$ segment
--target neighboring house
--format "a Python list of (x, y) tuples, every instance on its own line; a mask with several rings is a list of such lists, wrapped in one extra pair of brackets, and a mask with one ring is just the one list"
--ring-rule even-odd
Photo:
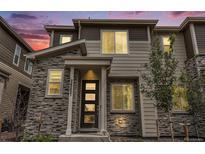
[[(162, 119), (160, 126), (161, 136), (170, 136), (168, 125), (164, 120), (164, 115), (155, 108), (152, 100), (144, 96), (140, 91), (140, 85), (142, 82), (141, 75), (145, 71), (144, 64), (148, 62), (150, 51), (153, 31), (161, 38), (162, 49), (166, 52), (169, 45), (168, 36), (172, 33), (176, 33), (176, 40), (174, 44), (174, 54), (179, 62), (177, 71), (177, 75), (187, 64), (189, 68), (195, 62), (194, 57), (197, 57), (197, 65), (193, 65), (198, 70), (204, 67), (205, 59), (205, 18), (188, 18), (178, 27), (156, 27), (158, 20), (119, 20), (111, 19), (107, 20), (99, 19), (73, 19), (74, 26), (47, 25), (45, 28), (50, 36), (50, 48), (26, 55), (28, 59), (32, 59), (34, 63), (33, 72), (33, 80), (30, 98), (26, 123), (26, 133), (33, 135), (40, 133), (45, 134), (51, 134), (60, 137), (61, 141), (68, 140), (72, 141), (79, 140), (89, 140), (92, 136), (97, 138), (111, 136), (157, 137), (156, 118)], [(181, 101), (174, 106), (174, 122), (184, 122), (184, 120), (191, 121), (191, 116), (185, 111), (188, 103), (184, 98), (180, 98)], [(176, 123), (174, 130), (176, 136), (184, 136), (183, 127)], [(195, 136), (196, 134), (194, 129), (190, 127), (190, 135)], [(178, 86), (175, 91), (180, 90)]]
[(32, 68), (32, 64), (28, 58), (27, 60), (24, 54), (31, 53), (32, 51), (31, 47), (17, 34), (15, 32), (9, 24), (0, 16), (0, 120), (3, 126), (5, 121), (9, 121), (9, 123), (13, 123), (15, 121), (14, 116), (15, 118), (17, 113), (22, 115), (27, 113), (19, 113), (22, 112), (26, 112), (26, 106), (28, 102), (30, 88), (32, 82), (31, 78)]

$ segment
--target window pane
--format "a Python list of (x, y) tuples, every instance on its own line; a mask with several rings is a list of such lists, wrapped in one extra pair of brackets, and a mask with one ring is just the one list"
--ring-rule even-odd
[(17, 64), (18, 64), (19, 58), (16, 54), (14, 57), (14, 63)]
[(86, 83), (86, 90), (96, 90), (96, 84), (94, 83)]
[(48, 90), (48, 95), (59, 95), (60, 93), (60, 83), (49, 83)]
[(85, 111), (90, 112), (94, 112), (95, 110), (95, 104), (85, 104)]
[(115, 110), (125, 110), (125, 111), (129, 110), (133, 110), (134, 106), (133, 105), (134, 102), (133, 97), (133, 85), (131, 84), (113, 84), (112, 87), (112, 109)]
[(127, 32), (115, 32), (115, 37), (116, 49), (116, 53), (123, 54), (127, 53), (128, 49), (127, 51)]
[(163, 42), (164, 52), (169, 52), (170, 44), (169, 37), (163, 37)]
[(123, 109), (126, 110), (132, 110), (133, 108), (133, 87), (130, 83), (130, 85), (123, 85), (123, 100), (124, 98)]
[(102, 52), (106, 54), (113, 53), (114, 53), (114, 47), (115, 49), (114, 44), (114, 32), (102, 32)]
[(17, 45), (16, 48), (15, 54), (19, 56), (20, 56), (21, 51), (21, 47)]
[(173, 98), (174, 108), (173, 106), (174, 110), (187, 111), (189, 107), (187, 97), (187, 89), (182, 87), (175, 87), (174, 90)]
[(85, 94), (85, 100), (88, 101), (95, 101), (95, 94)]
[(122, 86), (118, 85), (112, 85), (112, 108), (116, 110), (121, 110), (122, 109), (123, 99), (123, 94), (122, 96), (123, 91), (122, 90)]
[(61, 82), (62, 75), (62, 71), (56, 70), (52, 70), (54, 71), (50, 71), (49, 80), (49, 82)]
[(61, 42), (60, 43), (62, 44), (67, 43), (72, 41), (72, 37), (70, 36), (69, 36), (63, 35), (65, 36), (61, 36)]
[(95, 116), (93, 115), (84, 115), (84, 123), (95, 123)]

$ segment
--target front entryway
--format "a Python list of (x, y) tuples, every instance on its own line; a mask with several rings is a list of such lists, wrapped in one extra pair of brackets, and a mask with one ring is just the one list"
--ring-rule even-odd
[(82, 80), (82, 92), (81, 109), (81, 128), (98, 128), (98, 113), (99, 95), (99, 80)]

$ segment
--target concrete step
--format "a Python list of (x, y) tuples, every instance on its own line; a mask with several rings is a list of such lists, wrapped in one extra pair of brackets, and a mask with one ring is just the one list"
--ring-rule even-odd
[(69, 136), (65, 135), (61, 135), (59, 138), (59, 142), (110, 142), (109, 138), (110, 137), (105, 135), (99, 134), (73, 134)]

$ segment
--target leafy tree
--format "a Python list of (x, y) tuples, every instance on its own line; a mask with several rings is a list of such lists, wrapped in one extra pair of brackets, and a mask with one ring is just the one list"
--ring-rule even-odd
[(200, 117), (204, 116), (205, 104), (205, 96), (203, 87), (205, 84), (205, 74), (201, 74), (197, 76), (194, 76), (189, 73), (187, 72), (189, 71), (183, 71), (187, 69), (184, 69), (181, 74), (180, 79), (181, 82), (184, 87), (186, 87), (187, 91), (187, 99), (189, 103), (189, 111), (193, 117), (195, 129), (197, 134), (198, 139), (199, 138), (198, 127), (200, 119)]
[(175, 74), (177, 66), (178, 61), (174, 58), (173, 53), (173, 44), (175, 40), (175, 36), (173, 33), (169, 38), (170, 45), (169, 47), (169, 51), (165, 52), (161, 49), (160, 42), (158, 37), (154, 38), (153, 42), (152, 43), (151, 53), (149, 59), (149, 63), (145, 64), (145, 69), (146, 67), (147, 72), (142, 75), (142, 79), (145, 81), (141, 84), (142, 92), (146, 94), (149, 97), (156, 100), (155, 106), (159, 109), (167, 113), (170, 126), (171, 136), (174, 142), (173, 124), (171, 120), (171, 116), (173, 104), (172, 98), (174, 89), (174, 85), (177, 78), (176, 78)]

